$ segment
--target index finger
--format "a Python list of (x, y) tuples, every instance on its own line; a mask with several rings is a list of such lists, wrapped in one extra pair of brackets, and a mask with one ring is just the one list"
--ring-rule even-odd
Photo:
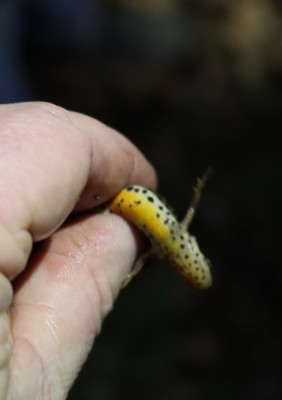
[(73, 209), (78, 210), (89, 209), (107, 200), (129, 183), (138, 183), (153, 188), (156, 184), (156, 176), (152, 167), (137, 148), (123, 136), (94, 119), (81, 114), (75, 113), (47, 103), (24, 103), (20, 104), (0, 106), (1, 129), (0, 134), (0, 169), (1, 173), (0, 192), (0, 238), (1, 242), (0, 271), (11, 279), (24, 268), (31, 250), (33, 242), (47, 237), (61, 225)]

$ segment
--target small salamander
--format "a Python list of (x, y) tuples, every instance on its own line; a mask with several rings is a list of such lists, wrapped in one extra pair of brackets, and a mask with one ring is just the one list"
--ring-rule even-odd
[(199, 288), (207, 288), (211, 285), (212, 281), (210, 269), (211, 265), (209, 261), (202, 253), (199, 248), (196, 238), (188, 233), (188, 227), (192, 220), (197, 206), (200, 199), (203, 187), (211, 172), (209, 169), (205, 176), (197, 181), (197, 185), (194, 189), (194, 196), (185, 216), (181, 223), (177, 220), (171, 209), (158, 194), (151, 190), (138, 185), (132, 185), (125, 188), (110, 202), (108, 209), (110, 212), (118, 214), (124, 217), (142, 230), (152, 243), (152, 248), (138, 260), (132, 270), (123, 283), (124, 288), (129, 282), (141, 269), (145, 260), (152, 256), (167, 257), (183, 279), (193, 286)]

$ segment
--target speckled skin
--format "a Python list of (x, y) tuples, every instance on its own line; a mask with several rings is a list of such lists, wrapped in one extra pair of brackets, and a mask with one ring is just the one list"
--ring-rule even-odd
[(181, 223), (179, 223), (169, 207), (165, 203), (156, 193), (146, 188), (137, 185), (133, 185), (125, 188), (112, 200), (109, 206), (109, 210), (114, 213), (121, 215), (134, 224), (148, 236), (154, 247), (158, 249), (157, 253), (168, 258), (182, 278), (193, 286), (199, 288), (207, 288), (211, 285), (212, 281), (210, 270), (210, 263), (201, 252), (195, 238), (188, 233), (185, 226)]

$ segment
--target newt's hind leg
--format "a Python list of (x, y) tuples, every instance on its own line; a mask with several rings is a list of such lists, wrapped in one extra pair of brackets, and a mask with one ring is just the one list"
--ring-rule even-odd
[(193, 188), (194, 192), (191, 202), (187, 211), (182, 221), (181, 222), (182, 228), (183, 226), (187, 232), (190, 224), (191, 224), (200, 200), (204, 186), (205, 186), (206, 182), (212, 173), (212, 169), (208, 168), (206, 172), (201, 179), (197, 178), (197, 185)]
[(154, 257), (159, 256), (159, 251), (156, 246), (155, 247), (152, 243), (152, 247), (138, 258), (134, 264), (132, 269), (130, 273), (127, 275), (122, 283), (121, 287), (122, 289), (126, 287), (129, 284), (133, 277), (134, 277), (140, 272), (144, 265), (147, 260)]

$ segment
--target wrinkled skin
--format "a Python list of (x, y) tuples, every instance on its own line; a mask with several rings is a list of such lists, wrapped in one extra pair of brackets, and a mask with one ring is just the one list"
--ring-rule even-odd
[(125, 137), (94, 119), (47, 103), (22, 103), (0, 106), (0, 317), (0, 400), (60, 400), (66, 398), (69, 390), (90, 350), (104, 318), (111, 308), (124, 278), (130, 270), (138, 252), (139, 236), (126, 221), (115, 215), (95, 214), (92, 209), (109, 199), (125, 186), (134, 183), (156, 188), (156, 177), (153, 169), (143, 156)]

